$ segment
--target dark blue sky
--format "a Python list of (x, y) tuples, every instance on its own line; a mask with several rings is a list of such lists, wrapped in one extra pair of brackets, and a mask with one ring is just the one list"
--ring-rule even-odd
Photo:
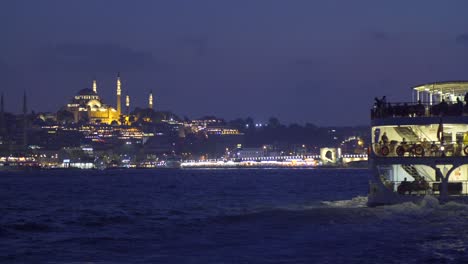
[(259, 121), (265, 121), (271, 116), (277, 116), (282, 122), (309, 122), (321, 125), (355, 125), (368, 123), (370, 107), (375, 96), (387, 95), (390, 101), (412, 100), (409, 86), (432, 81), (468, 79), (468, 1), (345, 1), (280, 1), (264, 0), (234, 1), (116, 1), (23, 1), (2, 1), (0, 8), (0, 66), (1, 90), (5, 93), (7, 110), (19, 112), (22, 90), (27, 90), (31, 107), (37, 111), (54, 111), (65, 104), (81, 88), (90, 87), (93, 76), (97, 77), (99, 90), (107, 103), (115, 105), (115, 74), (121, 72), (124, 92), (130, 93), (133, 106), (146, 106), (148, 91), (153, 89), (156, 109), (168, 110), (194, 118), (209, 114), (214, 114), (227, 119), (250, 116)]

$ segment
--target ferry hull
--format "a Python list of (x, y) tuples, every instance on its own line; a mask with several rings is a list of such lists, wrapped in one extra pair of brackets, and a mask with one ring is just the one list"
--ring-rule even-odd
[(421, 202), (424, 196), (415, 196), (401, 195), (390, 190), (385, 187), (380, 180), (371, 178), (369, 181), (369, 190), (367, 206), (372, 207), (384, 205), (400, 204), (398, 203), (412, 202), (417, 203)]
[[(376, 162), (372, 157), (369, 164), (371, 172), (369, 180), (369, 189), (367, 205), (371, 207), (404, 203), (408, 202), (419, 203), (427, 196), (433, 197), (439, 201), (439, 203), (445, 203), (450, 201), (464, 203), (468, 203), (468, 195), (466, 192), (454, 195), (440, 195), (440, 193), (434, 193), (432, 189), (429, 189), (425, 192), (415, 192), (411, 194), (399, 194), (394, 188), (390, 188), (384, 184), (378, 169), (378, 165), (382, 165), (381, 162)], [(461, 163), (456, 162), (454, 164), (457, 168)], [(430, 164), (423, 164), (427, 166)], [(401, 163), (399, 162), (394, 164)]]

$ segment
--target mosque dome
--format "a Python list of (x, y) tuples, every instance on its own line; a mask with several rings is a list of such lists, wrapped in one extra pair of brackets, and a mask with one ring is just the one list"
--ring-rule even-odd
[(78, 93), (78, 95), (97, 95), (93, 90), (88, 88), (83, 88), (85, 89), (81, 89)]
[(93, 100), (88, 101), (87, 105), (92, 108), (97, 109), (101, 107), (101, 103), (97, 100), (93, 99)]

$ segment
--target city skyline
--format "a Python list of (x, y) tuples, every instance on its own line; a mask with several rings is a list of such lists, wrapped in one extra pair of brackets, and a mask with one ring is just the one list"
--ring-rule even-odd
[(178, 1), (164, 2), (141, 2), (136, 6), (123, 1), (101, 2), (84, 1), (68, 4), (53, 1), (29, 2), (16, 1), (5, 4), (0, 14), (4, 22), (0, 31), (7, 41), (0, 43), (0, 76), (3, 80), (6, 110), (20, 113), (22, 92), (27, 91), (29, 108), (38, 111), (55, 111), (78, 90), (91, 87), (93, 78), (97, 79), (101, 95), (109, 102), (114, 102), (115, 74), (120, 71), (122, 75), (122, 90), (130, 95), (133, 106), (147, 106), (147, 93), (152, 89), (156, 108), (195, 118), (212, 114), (228, 119), (251, 116), (256, 120), (265, 121), (274, 116), (287, 123), (313, 123), (321, 126), (334, 125), (369, 125), (369, 112), (374, 97), (386, 95), (391, 101), (403, 101), (411, 94), (410, 86), (437, 80), (467, 80), (468, 35), (464, 26), (468, 20), (463, 13), (467, 6), (464, 2), (441, 3), (434, 1), (415, 2), (395, 1), (388, 3), (329, 1), (322, 3), (269, 1), (267, 5), (261, 2)]

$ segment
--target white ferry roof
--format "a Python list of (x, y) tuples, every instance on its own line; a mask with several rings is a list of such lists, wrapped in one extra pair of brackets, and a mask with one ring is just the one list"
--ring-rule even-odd
[(419, 92), (425, 92), (435, 94), (448, 94), (463, 95), (468, 92), (468, 81), (448, 81), (446, 82), (441, 82), (431, 83), (420, 85), (413, 87), (413, 89)]

